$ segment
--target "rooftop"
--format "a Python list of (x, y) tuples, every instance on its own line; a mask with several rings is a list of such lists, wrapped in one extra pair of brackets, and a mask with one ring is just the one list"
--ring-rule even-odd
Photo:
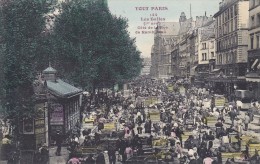
[(59, 97), (69, 97), (79, 93), (83, 91), (82, 90), (75, 87), (65, 82), (60, 79), (59, 79), (55, 81), (46, 80), (47, 84), (47, 88), (51, 91), (52, 91), (53, 94)]
[(44, 70), (43, 69), (43, 73), (56, 73), (58, 71), (50, 66)]
[(160, 22), (160, 25), (158, 25), (158, 31), (163, 32), (160, 34), (164, 36), (167, 35), (173, 35), (177, 36), (180, 28), (179, 22)]

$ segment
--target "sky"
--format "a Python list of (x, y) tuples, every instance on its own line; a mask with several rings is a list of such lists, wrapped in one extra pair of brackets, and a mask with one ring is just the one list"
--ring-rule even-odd
[[(112, 14), (114, 14), (117, 16), (121, 16), (127, 18), (129, 27), (128, 30), (132, 38), (136, 38), (136, 45), (139, 51), (141, 51), (141, 57), (150, 57), (151, 53), (151, 48), (153, 44), (154, 40), (154, 36), (151, 32), (156, 25), (154, 25), (157, 21), (162, 22), (178, 22), (181, 12), (185, 12), (186, 17), (190, 19), (190, 5), (191, 7), (191, 15), (194, 19), (197, 16), (201, 16), (205, 15), (205, 11), (207, 16), (214, 15), (218, 11), (219, 7), (219, 2), (222, 0), (108, 0), (108, 6)], [(146, 33), (142, 33), (143, 30)]]

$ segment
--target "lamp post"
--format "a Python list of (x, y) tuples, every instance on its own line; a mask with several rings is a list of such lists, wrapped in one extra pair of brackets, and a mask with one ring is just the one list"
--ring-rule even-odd
[(230, 88), (230, 101), (233, 101), (233, 95), (232, 97), (233, 91), (232, 93), (233, 87), (232, 89), (233, 81), (233, 73), (231, 68), (230, 71), (230, 75), (231, 79)]

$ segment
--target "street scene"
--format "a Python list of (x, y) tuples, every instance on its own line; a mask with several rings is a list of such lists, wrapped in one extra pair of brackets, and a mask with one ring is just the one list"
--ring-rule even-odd
[(5, 0), (0, 1), (0, 164), (153, 164), (260, 164), (260, 43), (259, 39), (260, 25), (260, 0), (141, 0)]

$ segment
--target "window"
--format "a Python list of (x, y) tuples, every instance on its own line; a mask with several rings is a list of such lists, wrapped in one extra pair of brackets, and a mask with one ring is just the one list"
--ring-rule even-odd
[(211, 47), (209, 48), (213, 49), (214, 47), (214, 41), (209, 42), (211, 43)]
[(227, 10), (227, 18), (229, 21), (230, 17), (230, 10)]
[(251, 16), (251, 28), (254, 28), (255, 26), (255, 21), (254, 16)]
[(237, 18), (235, 18), (234, 21), (234, 30), (237, 30), (237, 25), (238, 27), (237, 22)]
[(231, 20), (231, 33), (233, 30), (233, 20)]
[(227, 64), (229, 61), (229, 54), (225, 54), (226, 57), (227, 58), (225, 59)]
[(220, 53), (219, 58), (219, 63), (222, 64), (222, 55)]
[(214, 58), (215, 56), (214, 52), (211, 52), (211, 58)]
[(238, 9), (236, 4), (234, 7), (234, 15), (236, 16), (238, 13)]
[(257, 48), (259, 48), (259, 35), (257, 35), (256, 38), (257, 44)]
[(260, 13), (257, 14), (257, 19), (256, 26), (258, 26), (259, 28), (260, 24)]
[(202, 43), (202, 49), (206, 49), (206, 43)]
[(230, 16), (232, 20), (233, 17), (233, 5), (230, 9)]
[(208, 60), (207, 59), (207, 54), (206, 53), (202, 53), (202, 61)]
[(250, 37), (250, 41), (251, 49), (255, 48), (254, 47), (254, 37), (253, 35)]

